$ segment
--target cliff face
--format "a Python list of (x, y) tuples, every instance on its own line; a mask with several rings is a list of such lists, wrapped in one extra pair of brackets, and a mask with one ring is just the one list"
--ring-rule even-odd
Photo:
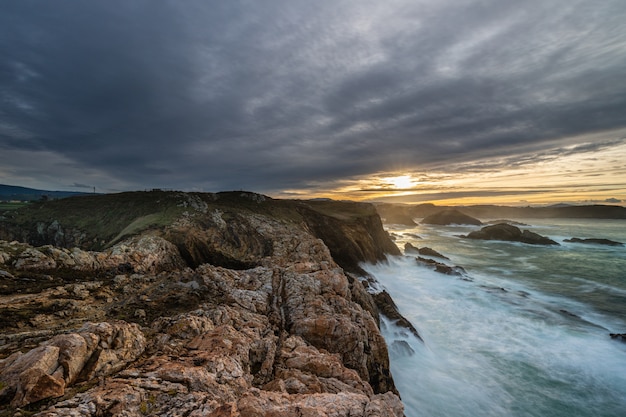
[(386, 235), (367, 207), (360, 207), (356, 215), (347, 215), (350, 206), (332, 203), (311, 207), (299, 202), (269, 202), (255, 195), (244, 195), (245, 204), (233, 204), (231, 195), (218, 207), (202, 203), (163, 228), (151, 228), (99, 252), (8, 242), (0, 243), (0, 314), (11, 319), (3, 322), (0, 347), (0, 404), (11, 404), (5, 411), (25, 406), (43, 416), (65, 415), (86, 416), (114, 415), (135, 416), (152, 415), (227, 416), (270, 415), (399, 416), (404, 412), (389, 372), (387, 348), (376, 326), (375, 307), (357, 279), (349, 279), (333, 258), (339, 258), (346, 268), (357, 267), (360, 261), (382, 259)]

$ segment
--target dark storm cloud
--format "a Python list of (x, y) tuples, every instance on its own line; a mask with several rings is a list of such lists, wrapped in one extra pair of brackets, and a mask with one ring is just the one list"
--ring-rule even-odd
[(68, 1), (62, 2), (23, 1), (3, 3), (0, 21), (0, 135), (1, 165), (16, 178), (30, 175), (11, 164), (11, 154), (56, 155), (62, 160), (49, 175), (63, 177), (67, 183), (88, 180), (71, 176), (89, 169), (95, 178), (129, 188), (159, 187), (217, 189), (244, 188), (268, 192), (351, 176), (427, 165), (466, 162), (488, 155), (506, 163), (521, 161), (515, 152), (523, 145), (546, 159), (550, 148), (579, 153), (594, 145), (554, 146), (555, 139), (626, 127), (626, 5), (617, 0), (594, 3), (583, 1), (341, 1), (117, 1), (99, 2)]

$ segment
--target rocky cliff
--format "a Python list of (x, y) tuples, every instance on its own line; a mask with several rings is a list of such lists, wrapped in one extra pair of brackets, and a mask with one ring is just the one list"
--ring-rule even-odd
[[(139, 206), (131, 194), (124, 197), (134, 207), (116, 217), (111, 204), (123, 207), (120, 197), (80, 200), (71, 213), (63, 213), (71, 202), (64, 201), (57, 210), (52, 201), (37, 210), (48, 217), (19, 213), (4, 219), (2, 237), (31, 237), (31, 244), (14, 241), (0, 243), (0, 312), (3, 318), (0, 339), (0, 389), (0, 414), (96, 416), (184, 415), (189, 416), (349, 416), (401, 416), (404, 411), (390, 375), (387, 348), (377, 327), (377, 308), (358, 280), (343, 270), (359, 272), (358, 262), (383, 260), (386, 252), (397, 253), (371, 206), (351, 203), (280, 201), (249, 193), (204, 194), (154, 193), (155, 202)], [(93, 215), (103, 211), (110, 215), (99, 223), (83, 217), (82, 210)], [(76, 243), (83, 242), (82, 247), (58, 247), (48, 243)]]

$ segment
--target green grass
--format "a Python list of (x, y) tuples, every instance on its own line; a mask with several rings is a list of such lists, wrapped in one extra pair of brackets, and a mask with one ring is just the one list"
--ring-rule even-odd
[(4, 211), (15, 210), (25, 206), (29, 204), (28, 202), (0, 202), (0, 212)]
[(202, 217), (204, 211), (211, 212), (219, 208), (225, 219), (237, 218), (238, 213), (254, 213), (268, 216), (275, 219), (298, 224), (302, 222), (307, 211), (312, 211), (341, 220), (350, 221), (376, 214), (372, 205), (358, 203), (335, 201), (311, 201), (262, 199), (256, 194), (237, 191), (213, 194), (207, 193), (186, 193), (171, 191), (148, 191), (71, 197), (57, 200), (32, 202), (19, 208), (4, 212), (4, 218), (0, 218), (0, 227), (6, 226), (7, 230), (30, 231), (32, 236), (42, 224), (47, 227), (57, 220), (66, 234), (77, 232), (85, 234), (85, 238), (81, 239), (83, 249), (102, 250), (128, 237), (139, 234), (147, 230), (160, 229), (172, 224), (186, 212), (192, 215)]
[(70, 228), (77, 229), (85, 233), (90, 241), (97, 239), (89, 249), (101, 249), (107, 244), (118, 238), (140, 232), (148, 228), (164, 226), (170, 224), (189, 208), (182, 207), (184, 198), (180, 193), (156, 191), (73, 197), (45, 202), (34, 202), (20, 209), (9, 212), (5, 221), (24, 229), (35, 230), (37, 223), (44, 222), (47, 226), (56, 220), (64, 229)]

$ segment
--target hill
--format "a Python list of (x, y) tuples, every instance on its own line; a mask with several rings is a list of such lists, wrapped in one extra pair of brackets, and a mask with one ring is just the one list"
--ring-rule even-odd
[(58, 191), (41, 190), (24, 187), (0, 184), (0, 201), (34, 201), (42, 199), (44, 196), (50, 199), (59, 199), (74, 196), (90, 194), (91, 193), (80, 192)]
[(424, 218), (446, 210), (458, 209), (467, 215), (483, 220), (507, 218), (514, 219), (547, 218), (586, 218), (609, 219), (626, 219), (626, 207), (611, 205), (586, 205), (582, 206), (564, 205), (557, 205), (546, 207), (514, 207), (490, 205), (458, 206), (437, 206), (430, 204), (410, 205), (381, 203), (375, 205), (378, 212), (387, 223), (392, 223), (396, 221), (401, 224), (407, 224), (406, 219)]

